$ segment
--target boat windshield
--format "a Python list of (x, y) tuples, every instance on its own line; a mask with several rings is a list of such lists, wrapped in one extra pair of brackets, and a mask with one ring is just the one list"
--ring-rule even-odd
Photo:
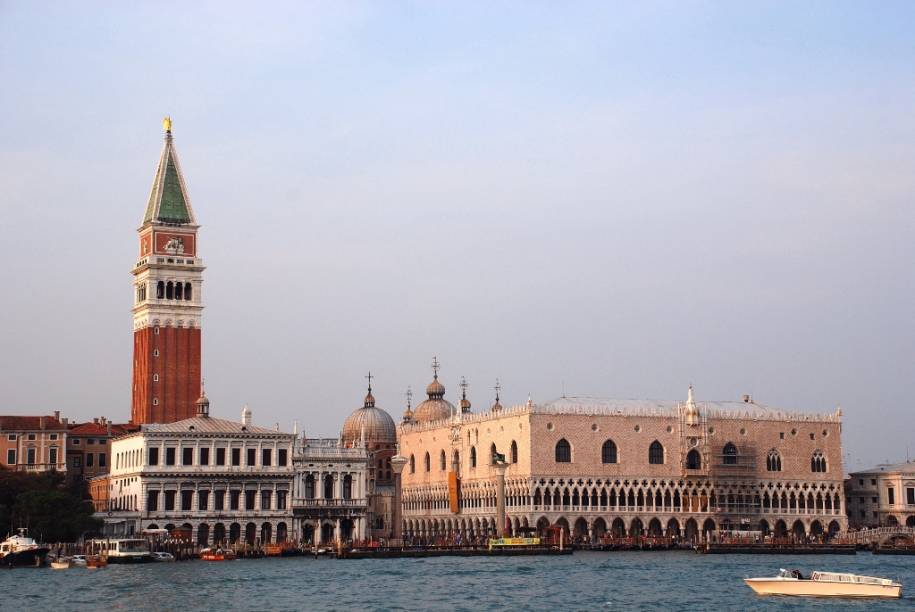
[(836, 582), (862, 584), (887, 585), (893, 584), (892, 580), (875, 577), (865, 576), (843, 573), (819, 572), (813, 572), (811, 579), (817, 581)]

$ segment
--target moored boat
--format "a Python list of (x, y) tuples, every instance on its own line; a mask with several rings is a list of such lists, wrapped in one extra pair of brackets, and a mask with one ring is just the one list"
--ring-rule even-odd
[(897, 598), (901, 597), (902, 585), (889, 579), (844, 573), (814, 571), (807, 578), (798, 570), (781, 569), (778, 576), (762, 578), (745, 578), (745, 583), (759, 595), (777, 595), (819, 597), (864, 597)]
[(86, 555), (86, 564), (87, 569), (96, 569), (103, 568), (107, 566), (107, 560), (103, 556), (97, 555)]
[(39, 545), (35, 540), (27, 536), (27, 530), (21, 527), (18, 534), (9, 537), (0, 544), (0, 566), (40, 566), (44, 564), (46, 557), (50, 550), (48, 547)]
[(227, 561), (236, 559), (236, 554), (231, 550), (219, 548), (214, 549), (210, 548), (205, 548), (200, 553), (200, 559), (207, 561)]
[(50, 565), (52, 569), (69, 569), (72, 565), (70, 557), (60, 557), (51, 562)]
[(90, 542), (90, 547), (93, 552), (102, 556), (111, 564), (131, 564), (152, 562), (153, 558), (144, 539), (98, 539)]

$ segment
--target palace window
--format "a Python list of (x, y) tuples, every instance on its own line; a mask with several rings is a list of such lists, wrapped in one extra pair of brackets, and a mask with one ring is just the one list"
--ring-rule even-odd
[(343, 499), (348, 500), (352, 499), (352, 489), (353, 481), (352, 476), (347, 474), (343, 479), (343, 489), (342, 493)]
[(655, 464), (657, 465), (664, 464), (664, 449), (659, 441), (655, 440), (650, 444), (648, 454), (649, 464)]
[(496, 457), (498, 453), (497, 450), (496, 445), (493, 443), (490, 448), (490, 465), (495, 465), (496, 461)]
[(911, 487), (906, 489), (907, 501), (906, 503), (909, 505), (915, 505), (915, 488)]
[(189, 447), (182, 448), (182, 465), (189, 466), (193, 464), (193, 448)]
[(475, 447), (472, 446), (470, 450), (470, 466), (471, 468), (475, 468), (477, 464), (477, 460), (476, 451)]
[(147, 504), (147, 511), (158, 511), (159, 491), (150, 490), (152, 491), (148, 491)]
[(159, 448), (155, 447), (150, 447), (148, 450), (148, 463), (150, 466), (154, 466), (158, 465), (159, 459)]
[(166, 449), (166, 458), (165, 465), (175, 465), (175, 448), (171, 447)]
[(187, 490), (183, 490), (181, 493), (181, 511), (190, 511), (192, 508), (193, 491)]
[(324, 478), (323, 487), (324, 491), (323, 491), (325, 499), (334, 499), (334, 480), (332, 474), (326, 474)]
[(430, 456), (428, 452), (426, 452), (424, 458), (424, 465), (426, 473), (431, 471), (431, 461)]
[(262, 466), (272, 466), (272, 449), (262, 449)]
[(440, 455), (440, 470), (445, 472), (446, 468), (446, 455), (444, 450), (441, 450)]
[(170, 490), (165, 492), (165, 502), (164, 511), (174, 511), (175, 507), (176, 491)]
[(229, 510), (239, 510), (241, 492), (240, 490), (231, 490), (229, 493)]
[(251, 466), (256, 466), (256, 449), (252, 448), (248, 448), (246, 454), (246, 465)]
[(691, 470), (700, 470), (702, 467), (702, 460), (699, 451), (695, 449), (691, 449), (688, 453), (686, 459), (686, 469)]
[(224, 466), (226, 463), (226, 448), (216, 448), (216, 466)]
[(305, 478), (305, 499), (315, 499), (315, 478), (312, 474), (308, 474)]
[(412, 455), (411, 453), (409, 462), (410, 472), (411, 474), (415, 473), (415, 458), (413, 454)]
[(617, 446), (613, 440), (607, 439), (602, 446), (602, 463), (607, 464), (614, 464), (618, 462), (617, 451)]
[(210, 448), (200, 448), (199, 453), (199, 461), (200, 465), (209, 465), (210, 453)]
[(572, 460), (571, 446), (567, 440), (563, 438), (558, 441), (555, 446), (555, 461), (558, 463), (570, 463)]
[(782, 468), (781, 460), (780, 455), (777, 450), (773, 449), (768, 452), (767, 458), (767, 471), (772, 472), (780, 472)]
[(255, 507), (255, 497), (257, 492), (254, 490), (245, 490), (245, 510), (253, 510)]
[(206, 511), (208, 508), (209, 495), (209, 491), (205, 490), (199, 490), (198, 493), (198, 510), (202, 511)]
[(278, 465), (282, 467), (287, 466), (287, 458), (288, 456), (287, 449), (278, 449)]
[(817, 473), (825, 473), (827, 470), (827, 464), (826, 459), (822, 451), (818, 450), (814, 452), (814, 453), (811, 459), (811, 471)]
[(723, 463), (725, 465), (737, 465), (738, 461), (738, 452), (736, 447), (733, 443), (729, 442), (723, 447), (722, 455)]
[(277, 499), (277, 503), (276, 505), (278, 510), (283, 510), (287, 509), (287, 491), (276, 491)]
[(225, 510), (225, 498), (226, 490), (218, 490), (214, 492), (214, 510)]
[(895, 489), (892, 487), (888, 487), (887, 490), (888, 505), (893, 506), (891, 505), (895, 505)]
[(510, 459), (512, 464), (518, 464), (518, 450), (517, 443), (513, 440), (511, 444), (510, 451)]
[(241, 466), (241, 448), (231, 448), (231, 462), (232, 466)]
[(268, 490), (261, 490), (261, 510), (267, 510), (271, 509), (272, 491)]

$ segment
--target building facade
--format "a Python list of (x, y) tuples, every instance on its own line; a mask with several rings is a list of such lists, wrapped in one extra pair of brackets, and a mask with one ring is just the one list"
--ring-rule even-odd
[(112, 423), (104, 417), (99, 417), (84, 423), (67, 424), (68, 430), (66, 446), (66, 458), (68, 475), (73, 478), (82, 479), (88, 479), (107, 474), (110, 469), (111, 446), (111, 438), (128, 433), (127, 426)]
[(0, 416), (0, 467), (12, 470), (34, 472), (53, 471), (66, 472), (67, 426), (60, 421), (59, 411), (52, 416)]
[(493, 457), (505, 457), (505, 531), (560, 526), (573, 538), (592, 541), (606, 533), (617, 535), (667, 535), (693, 541), (720, 530), (758, 531), (775, 537), (820, 538), (845, 530), (840, 411), (825, 415), (789, 413), (765, 408), (751, 401), (696, 403), (691, 387), (686, 402), (563, 398), (540, 406), (532, 403), (505, 409), (497, 400), (490, 410), (477, 414), (452, 407), (444, 398), (444, 389), (436, 378), (426, 391), (432, 404), (409, 411), (399, 429), (400, 453), (409, 460), (402, 476), (405, 537), (474, 537), (501, 531), (496, 524), (497, 480)]
[[(203, 395), (197, 402), (197, 416), (172, 423), (143, 425), (139, 431), (122, 436), (112, 442), (111, 473), (98, 479), (108, 482), (107, 499), (96, 499), (97, 507), (107, 502), (108, 510), (103, 516), (110, 534), (133, 534), (145, 529), (182, 529), (191, 531), (193, 540), (201, 545), (244, 542), (251, 544), (284, 541), (291, 537), (294, 435), (256, 426), (251, 423), (251, 412), (246, 407), (239, 422), (210, 418), (208, 400)], [(96, 489), (94, 480), (89, 489)]]
[(849, 526), (856, 528), (888, 527), (899, 526), (915, 527), (915, 463), (911, 462), (880, 465), (874, 468), (850, 474), (845, 485)]
[(134, 334), (132, 402), (131, 422), (135, 424), (172, 422), (193, 417), (201, 380), (201, 346), (203, 262), (198, 251), (198, 225), (190, 201), (173, 142), (170, 119), (166, 119), (164, 144), (139, 233), (139, 256), (133, 269), (134, 285), (133, 328)]

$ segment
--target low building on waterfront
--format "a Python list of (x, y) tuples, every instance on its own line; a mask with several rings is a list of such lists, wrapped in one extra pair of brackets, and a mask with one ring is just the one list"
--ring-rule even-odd
[(686, 401), (610, 400), (563, 398), (541, 405), (533, 403), (503, 409), (498, 399), (485, 413), (473, 414), (465, 396), (459, 409), (447, 401), (437, 374), (427, 389), (428, 399), (407, 414), (399, 428), (400, 453), (409, 460), (403, 475), (403, 505), (405, 537), (469, 539), (503, 530), (497, 524), (497, 458), (508, 464), (505, 474), (506, 531), (559, 526), (572, 538), (591, 541), (607, 533), (615, 535), (666, 535), (694, 541), (711, 532), (740, 530), (786, 538), (822, 538), (845, 530), (840, 409), (830, 414), (791, 413), (763, 407), (748, 397), (736, 402), (696, 402), (691, 386)]
[(845, 483), (845, 491), (849, 525), (855, 528), (889, 527), (902, 525), (915, 528), (915, 462), (907, 462), (893, 464), (882, 464), (870, 469), (851, 473)]
[(49, 415), (39, 416), (0, 416), (0, 468), (17, 471), (36, 472), (52, 471), (67, 472), (66, 454), (67, 440), (67, 425), (60, 420), (60, 412), (55, 412), (53, 416)]
[(66, 458), (68, 477), (79, 479), (89, 479), (107, 474), (110, 472), (111, 439), (137, 429), (129, 425), (111, 423), (106, 417), (98, 417), (83, 423), (65, 423), (67, 427)]
[[(189, 529), (194, 541), (202, 545), (223, 542), (267, 543), (287, 540), (292, 525), (293, 454), (296, 435), (252, 425), (250, 409), (244, 408), (241, 422), (212, 418), (209, 414), (209, 402), (204, 394), (197, 402), (197, 416), (171, 423), (142, 425), (138, 431), (121, 436), (112, 442), (111, 473), (98, 479), (108, 485), (107, 512), (102, 513), (109, 535), (127, 535), (149, 529)], [(96, 481), (89, 488), (97, 491)]]

